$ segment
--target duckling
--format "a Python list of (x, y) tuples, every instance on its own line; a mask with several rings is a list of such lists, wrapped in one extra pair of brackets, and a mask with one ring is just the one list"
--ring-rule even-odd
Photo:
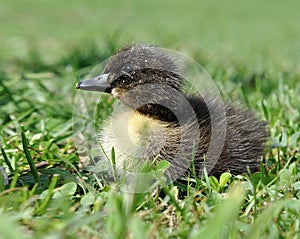
[[(239, 109), (229, 104), (225, 104), (213, 96), (207, 96), (191, 94), (185, 94), (182, 89), (184, 80), (178, 62), (163, 51), (146, 44), (132, 44), (121, 49), (114, 54), (107, 63), (102, 74), (94, 78), (82, 81), (77, 84), (76, 88), (82, 90), (104, 92), (112, 95), (121, 102), (122, 107), (117, 107), (111, 117), (103, 125), (100, 135), (100, 142), (108, 156), (113, 147), (115, 151), (116, 167), (118, 173), (130, 170), (146, 162), (165, 160), (171, 164), (165, 173), (168, 179), (175, 180), (192, 172), (200, 176), (206, 167), (210, 175), (218, 176), (224, 172), (229, 172), (233, 174), (241, 174), (249, 170), (253, 172), (257, 170), (262, 156), (267, 135), (265, 129), (265, 123), (258, 120), (252, 112)], [(222, 129), (219, 134), (212, 134), (213, 121), (217, 122), (214, 126), (217, 130)], [(212, 140), (221, 144), (216, 144), (211, 148)], [(217, 113), (224, 111), (223, 116)]]

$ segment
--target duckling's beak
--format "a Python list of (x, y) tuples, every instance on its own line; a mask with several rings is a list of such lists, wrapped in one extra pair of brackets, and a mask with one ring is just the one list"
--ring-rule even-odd
[(109, 84), (108, 83), (109, 74), (102, 74), (94, 78), (82, 81), (76, 84), (76, 88), (81, 90), (92, 91), (97, 91), (102, 92), (111, 93), (111, 89), (112, 90)]

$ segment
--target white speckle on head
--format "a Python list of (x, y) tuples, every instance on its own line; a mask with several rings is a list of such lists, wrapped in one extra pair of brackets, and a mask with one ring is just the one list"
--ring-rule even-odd
[(143, 61), (146, 63), (149, 61), (147, 60)]
[(126, 91), (121, 89), (117, 87), (118, 88), (113, 88), (111, 92), (111, 93), (115, 98), (120, 99), (125, 96), (123, 95), (126, 94)]
[(114, 89), (113, 88), (111, 92), (112, 94), (115, 98), (118, 98), (118, 92)]

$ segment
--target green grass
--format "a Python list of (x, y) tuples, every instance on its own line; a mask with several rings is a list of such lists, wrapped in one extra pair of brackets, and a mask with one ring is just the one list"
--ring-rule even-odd
[[(0, 238), (300, 238), (300, 155), (299, 151), (300, 133), (300, 74), (299, 67), (300, 57), (298, 0), (285, 3), (279, 1), (249, 2), (232, 1), (215, 3), (206, 1), (170, 2), (114, 1), (105, 2), (91, 1), (87, 4), (79, 1), (46, 1), (42, 3), (27, 1), (5, 1), (1, 3), (0, 18), (0, 140), (1, 151), (0, 158), (0, 229)], [(73, 141), (72, 116), (76, 91), (75, 84), (94, 66), (108, 57), (117, 49), (132, 41), (144, 41), (182, 51), (201, 63), (214, 79), (225, 99), (256, 111), (259, 117), (267, 121), (270, 139), (258, 173), (233, 176), (227, 173), (218, 178), (205, 176), (201, 179), (190, 179), (144, 193), (132, 194), (115, 190), (119, 185), (105, 183), (99, 174), (92, 174), (98, 168), (83, 169)], [(111, 110), (110, 102), (98, 109), (104, 118)]]

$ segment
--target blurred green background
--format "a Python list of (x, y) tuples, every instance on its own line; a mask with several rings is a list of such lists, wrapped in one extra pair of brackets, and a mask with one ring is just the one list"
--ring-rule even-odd
[[(0, 232), (0, 238), (92, 238), (126, 238), (167, 238), (214, 238), (249, 238), (298, 238), (300, 234), (299, 204), (300, 192), (299, 144), (300, 140), (300, 0), (278, 0), (253, 1), (231, 0), (224, 1), (126, 0), (89, 1), (69, 0), (61, 1), (1, 0), (0, 7)], [(73, 139), (73, 124), (77, 122), (73, 114), (73, 108), (83, 106), (74, 104), (75, 84), (94, 67), (124, 45), (133, 42), (145, 42), (183, 52), (203, 65), (215, 81), (224, 99), (255, 111), (259, 118), (267, 122), (267, 129), (270, 135), (259, 173), (233, 177), (227, 174), (222, 180), (211, 177), (200, 180), (191, 180), (194, 184), (170, 185), (162, 188), (163, 193), (138, 194), (126, 197), (96, 175), (106, 170), (100, 166), (85, 168), (86, 159), (79, 158)], [(99, 102), (97, 116), (101, 119), (106, 117), (112, 112), (112, 100)], [(245, 189), (230, 193), (229, 189), (238, 184), (244, 185)], [(88, 123), (86, 115), (82, 114), (83, 121)]]
[(196, 52), (200, 52), (207, 58), (221, 63), (229, 61), (242, 61), (245, 65), (252, 64), (257, 68), (271, 63), (290, 68), (298, 65), (300, 61), (300, 2), (296, 0), (282, 1), (278, 0), (268, 1), (241, 1), (237, 0), (221, 1), (170, 1), (145, 1), (131, 0), (119, 1), (115, 0), (107, 1), (92, 0), (88, 1), (69, 0), (63, 1), (54, 0), (50, 1), (37, 1), (31, 0), (15, 1), (2, 0), (0, 10), (0, 59), (5, 60), (14, 57), (25, 57), (32, 48), (39, 49), (41, 59), (48, 63), (53, 63), (68, 51), (69, 46), (75, 45), (79, 42), (89, 44), (91, 40), (101, 47), (105, 47), (108, 41), (113, 41), (118, 47), (131, 42), (149, 42), (160, 46), (181, 50), (192, 56)]

